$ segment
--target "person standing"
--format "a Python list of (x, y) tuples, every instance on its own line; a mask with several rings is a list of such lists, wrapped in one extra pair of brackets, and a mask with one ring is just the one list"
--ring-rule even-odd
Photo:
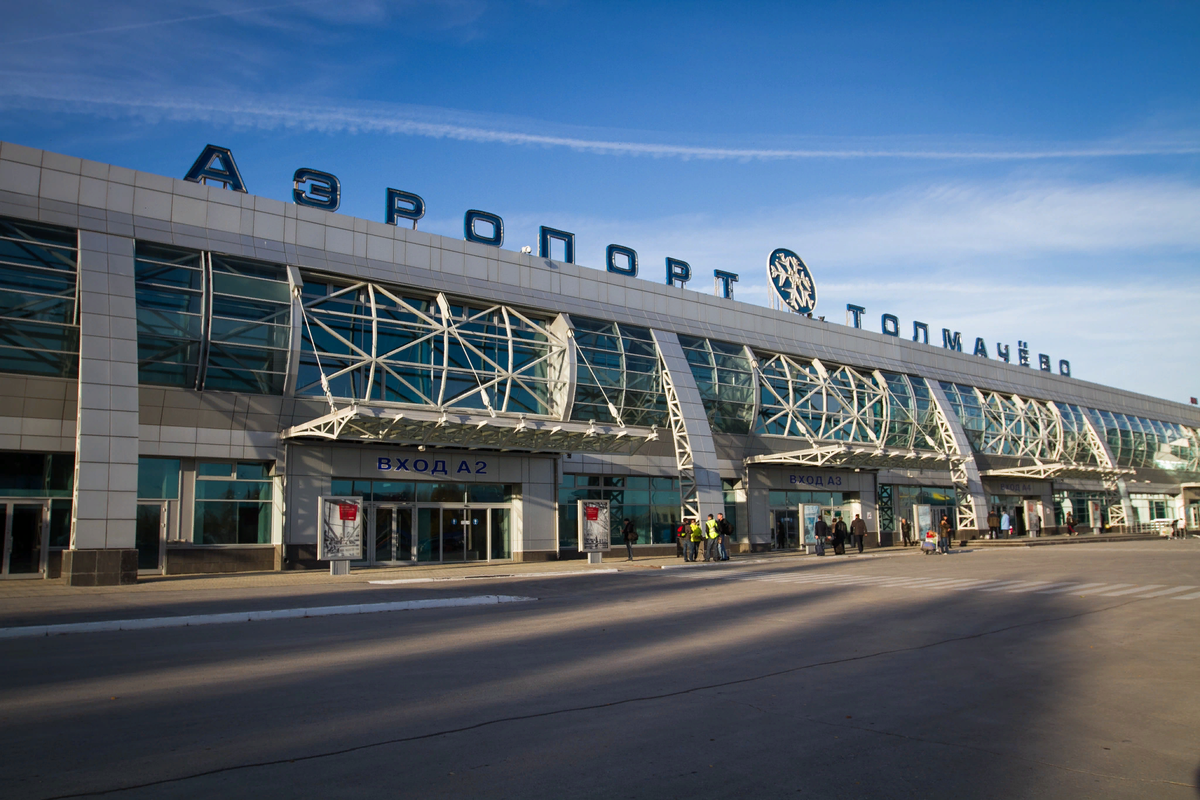
[(1011, 534), (1011, 520), (1009, 515), (1006, 510), (1001, 516), (1000, 529), (1005, 538), (1009, 538)]
[(818, 518), (814, 526), (814, 536), (816, 540), (816, 555), (821, 556), (825, 556), (825, 545), (827, 541), (831, 536), (830, 528), (823, 516)]
[(989, 529), (989, 539), (998, 539), (1001, 521), (997, 509), (993, 507), (989, 511), (987, 522)]
[(950, 539), (952, 532), (948, 514), (943, 515), (939, 527), (938, 547), (941, 554), (949, 554), (950, 550)]
[(631, 520), (627, 517), (624, 521), (622, 529), (622, 537), (625, 543), (627, 550), (627, 561), (634, 561), (632, 547), (632, 545), (638, 541), (638, 535)]
[(716, 560), (717, 541), (719, 537), (719, 533), (717, 524), (712, 514), (709, 514), (705, 524), (705, 546), (704, 561), (707, 562)]
[(717, 522), (719, 535), (718, 548), (719, 560), (724, 561), (729, 561), (728, 544), (732, 537), (733, 531), (732, 527), (723, 513), (718, 513), (717, 518)]
[(903, 543), (903, 546), (907, 547), (914, 543), (912, 539), (912, 527), (910, 521), (905, 517), (901, 519), (901, 531)]
[(864, 540), (867, 533), (867, 528), (865, 523), (857, 513), (850, 527), (850, 531), (852, 535), (859, 554), (864, 553)]
[(1029, 529), (1031, 537), (1036, 538), (1040, 536), (1041, 530), (1041, 518), (1035, 509), (1031, 512), (1029, 520)]
[(688, 561), (696, 562), (704, 536), (703, 532), (697, 520), (693, 518), (690, 521), (690, 531), (689, 536), (690, 540), (689, 555)]

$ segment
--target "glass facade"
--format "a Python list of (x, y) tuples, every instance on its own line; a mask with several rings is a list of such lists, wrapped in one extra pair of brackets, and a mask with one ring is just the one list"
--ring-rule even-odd
[(625, 425), (666, 427), (669, 417), (658, 351), (648, 328), (572, 316), (577, 355), (575, 399), (570, 418), (575, 421), (613, 423), (620, 419)]
[(196, 468), (193, 544), (214, 545), (243, 544), (269, 544), (271, 540), (271, 518), (272, 482), (270, 476), (271, 463), (263, 462), (200, 462)]
[(549, 332), (549, 318), (529, 317), (509, 307), (478, 305), (402, 294), (374, 284), (337, 285), (306, 276), (303, 292), (305, 315), (297, 394), (322, 397), (327, 390), (334, 398), (413, 404), (427, 407), (501, 411), (546, 416), (556, 416), (564, 386), (559, 376), (566, 346)]
[(511, 503), (514, 493), (514, 486), (510, 484), (470, 484), (427, 482), (406, 482), (333, 478), (331, 492), (334, 496), (359, 496), (366, 502), (397, 503), (430, 502), (468, 504)]
[(1052, 405), (1047, 402), (989, 391), (959, 384), (942, 382), (941, 385), (954, 412), (963, 426), (974, 452), (989, 455), (1036, 458), (1040, 460), (1085, 465), (1097, 465), (1099, 461), (1090, 443), (1083, 411), (1076, 406), (1065, 404)]
[(625, 518), (631, 519), (639, 535), (639, 544), (674, 544), (674, 532), (681, 520), (680, 484), (677, 478), (634, 476), (595, 476), (566, 474), (558, 489), (559, 547), (565, 549), (576, 549), (578, 542), (578, 500), (608, 500), (610, 505), (610, 523), (613, 546), (620, 546), (622, 542), (619, 533)]
[(912, 520), (912, 509), (914, 505), (928, 505), (947, 510), (953, 520), (952, 511), (956, 506), (956, 490), (952, 487), (931, 487), (888, 484), (880, 484), (877, 495), (880, 530), (894, 533), (900, 530), (900, 520), (906, 518)]
[(181, 463), (180, 459), (148, 457), (140, 457), (138, 467), (138, 499), (155, 500), (174, 500), (179, 498)]
[(1094, 411), (1100, 422), (1101, 430), (1117, 464), (1124, 467), (1145, 468), (1154, 468), (1178, 472), (1200, 473), (1200, 438), (1196, 430), (1180, 425), (1147, 419), (1131, 415), (1104, 411)]
[(754, 421), (754, 383), (753, 368), (744, 346), (682, 335), (678, 337), (697, 385), (712, 431), (719, 433), (750, 434)]
[(0, 372), (70, 378), (77, 378), (79, 353), (77, 235), (73, 230), (0, 217)]
[(135, 287), (137, 302), (139, 383), (260, 394), (282, 394), (291, 332), (290, 291), (285, 268), (280, 265), (140, 242), (136, 244)]
[(943, 441), (927, 386), (922, 378), (897, 373), (865, 372), (847, 366), (827, 365), (816, 359), (806, 360), (784, 355), (758, 353), (762, 380), (759, 389), (758, 433), (816, 440), (852, 442), (919, 450), (945, 451), (947, 447)]

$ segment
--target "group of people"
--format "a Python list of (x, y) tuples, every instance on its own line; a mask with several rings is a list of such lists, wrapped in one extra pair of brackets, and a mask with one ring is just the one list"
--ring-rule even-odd
[(867, 531), (865, 523), (857, 513), (848, 529), (842, 517), (838, 516), (832, 526), (821, 516), (814, 525), (814, 535), (816, 542), (816, 555), (821, 556), (825, 555), (825, 546), (830, 544), (835, 555), (842, 555), (846, 553), (845, 545), (848, 541), (855, 545), (859, 554), (864, 553), (864, 541)]
[[(950, 554), (954, 529), (950, 514), (942, 514), (937, 531), (928, 531), (920, 535), (922, 539), (931, 540), (936, 539), (936, 552), (943, 554)], [(902, 518), (900, 524), (903, 546), (920, 545), (921, 541), (914, 537), (911, 522), (906, 518)]]
[[(1022, 519), (1015, 509), (1012, 514), (1007, 511), (997, 507), (989, 510), (987, 521), (989, 532), (988, 539), (1010, 538), (1014, 535), (1021, 535), (1025, 532), (1026, 526), (1029, 534), (1035, 537), (1040, 536), (1042, 527), (1042, 519), (1036, 511), (1031, 512), (1027, 521)], [(1066, 523), (1070, 535), (1074, 533), (1074, 520), (1068, 513)]]
[(702, 549), (704, 561), (729, 561), (728, 542), (733, 534), (732, 527), (723, 513), (717, 513), (715, 520), (713, 515), (709, 514), (703, 528), (695, 518), (685, 518), (676, 530), (677, 557), (683, 556), (687, 562), (696, 562)]

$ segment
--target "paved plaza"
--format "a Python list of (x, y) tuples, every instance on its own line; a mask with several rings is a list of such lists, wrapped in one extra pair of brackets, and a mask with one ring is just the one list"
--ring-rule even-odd
[[(72, 589), (54, 581), (8, 581), (0, 589), (0, 712), (8, 798), (109, 797), (635, 797), (992, 797), (1196, 798), (1200, 742), (1196, 631), (1200, 622), (1200, 541), (1145, 541), (1068, 547), (968, 549), (941, 557), (895, 548), (846, 557), (747, 555), (726, 564), (681, 565), (677, 559), (362, 571), (338, 579), (318, 572), (160, 579), (125, 588)], [(298, 609), (348, 609), (341, 615), (13, 638), (29, 626), (191, 617)], [(364, 614), (384, 603), (440, 603), (498, 596), (522, 601)]]

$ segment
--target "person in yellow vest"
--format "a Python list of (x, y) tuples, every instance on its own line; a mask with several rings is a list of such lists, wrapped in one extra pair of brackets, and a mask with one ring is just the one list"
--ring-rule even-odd
[(704, 561), (707, 562), (711, 560), (715, 561), (717, 556), (717, 545), (720, 535), (718, 526), (712, 514), (709, 514), (705, 524), (706, 528), (705, 535), (706, 536)]
[(696, 562), (697, 558), (698, 552), (704, 537), (701, 527), (696, 519), (690, 519), (690, 531), (688, 557), (688, 561)]

